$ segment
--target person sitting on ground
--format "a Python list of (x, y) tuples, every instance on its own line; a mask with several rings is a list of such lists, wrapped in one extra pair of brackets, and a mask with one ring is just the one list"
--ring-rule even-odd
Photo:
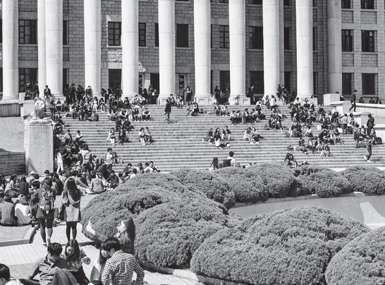
[(70, 132), (70, 130), (69, 128), (63, 138), (64, 139), (64, 143), (65, 145), (69, 145), (72, 144), (73, 140), (72, 141), (72, 136)]
[(287, 153), (285, 158), (284, 161), (284, 165), (289, 167), (291, 168), (295, 168), (299, 165), (298, 164), (296, 160), (293, 155), (294, 154), (288, 153)]
[(109, 187), (114, 189), (115, 188), (119, 185), (119, 177), (116, 175), (114, 170), (111, 170), (110, 172), (110, 176), (105, 180), (109, 183)]
[(341, 145), (344, 145), (343, 141), (340, 136), (340, 133), (337, 127), (336, 127), (330, 132), (329, 132), (334, 143), (335, 146), (338, 141)]
[(243, 113), (242, 116), (242, 123), (244, 124), (251, 123), (251, 117), (249, 112), (247, 108), (246, 108)]
[(20, 195), (19, 200), (19, 204), (18, 202), (15, 206), (15, 215), (17, 218), (17, 222), (19, 226), (26, 225), (30, 224), (32, 219), (31, 220), (29, 201), (27, 197), (28, 196)]
[(104, 192), (105, 191), (103, 183), (102, 176), (99, 172), (95, 173), (96, 172), (92, 172), (91, 175), (92, 180), (91, 181), (90, 192), (87, 194), (99, 194)]
[(3, 226), (17, 226), (17, 218), (15, 214), (15, 206), (10, 196), (6, 194), (3, 196), (4, 199), (2, 203), (0, 203), (0, 225)]
[(153, 141), (152, 135), (150, 130), (149, 127), (147, 127), (144, 129), (144, 133), (145, 137), (144, 135), (145, 142), (149, 142), (150, 144), (151, 145)]
[(257, 130), (254, 126), (251, 131), (252, 135), (252, 142), (256, 142), (254, 143), (259, 144), (261, 139), (263, 139), (263, 138), (260, 134), (259, 135)]
[(91, 260), (86, 254), (79, 246), (78, 242), (73, 239), (67, 242), (64, 252), (61, 256), (67, 261), (68, 271), (74, 276), (77, 281), (79, 285), (88, 285), (90, 282), (85, 275), (83, 268), (82, 263), (89, 265)]
[(127, 136), (126, 134), (126, 130), (124, 128), (120, 128), (119, 130), (118, 137), (118, 144), (123, 145), (124, 142), (128, 142), (129, 141)]
[(12, 198), (17, 197), (19, 193), (18, 194), (18, 189), (16, 183), (17, 179), (17, 175), (16, 174), (12, 174), (7, 184), (6, 185), (4, 193), (9, 195)]
[(304, 136), (309, 137), (313, 137), (313, 134), (312, 129), (310, 125), (309, 124), (306, 128)]
[(105, 112), (106, 108), (105, 106), (105, 102), (103, 97), (102, 96), (99, 100), (99, 104), (98, 108), (103, 112)]
[(21, 284), (18, 280), (11, 278), (11, 276), (10, 272), (9, 267), (4, 264), (0, 264), (0, 284), (5, 285), (19, 285)]
[(142, 145), (142, 146), (146, 145), (145, 136), (145, 132), (143, 126), (139, 131), (139, 139)]
[[(66, 284), (79, 284), (75, 278), (68, 270), (67, 261), (61, 257), (62, 249), (61, 244), (57, 243), (52, 243), (48, 245), (47, 250), (48, 252), (46, 256), (37, 260), (34, 265), (31, 275), (26, 279), (20, 279), (20, 283), (27, 285), (35, 285)], [(39, 273), (40, 281), (32, 279)]]
[(218, 157), (214, 157), (212, 162), (209, 168), (210, 171), (214, 170), (219, 169), (219, 161)]
[(189, 110), (190, 110), (189, 113), (190, 116), (195, 116), (199, 114), (199, 107), (197, 103), (195, 102), (193, 102), (190, 107)]
[(230, 141), (231, 139), (231, 132), (228, 127), (229, 126), (225, 126), (225, 127), (222, 131), (221, 139), (224, 140), (227, 136), (227, 140)]
[(327, 142), (323, 143), (321, 152), (320, 157), (324, 157), (322, 156), (328, 157), (330, 153), (330, 148)]
[(227, 165), (225, 166), (228, 166), (235, 167), (236, 161), (234, 157), (234, 153), (235, 154), (232, 150), (231, 152), (230, 150), (229, 155), (226, 159), (227, 161)]
[(211, 144), (214, 142), (214, 132), (213, 128), (209, 128), (211, 129), (206, 133), (206, 136), (202, 138), (202, 141), (208, 141), (210, 145)]
[(156, 166), (155, 166), (153, 161), (151, 161), (150, 160), (149, 165), (153, 170), (155, 172), (160, 172), (160, 170), (158, 170)]
[(178, 94), (176, 97), (176, 107), (179, 108), (183, 108), (183, 100), (182, 96)]
[(300, 137), (298, 145), (298, 149), (304, 153), (304, 154), (308, 154), (308, 151), (305, 145), (305, 141), (302, 137), (301, 139)]
[(253, 143), (252, 138), (252, 131), (251, 127), (248, 127), (244, 132), (243, 139), (248, 141), (251, 145)]

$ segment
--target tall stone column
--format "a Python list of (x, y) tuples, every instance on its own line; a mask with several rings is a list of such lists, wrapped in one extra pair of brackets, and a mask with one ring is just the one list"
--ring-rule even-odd
[(270, 95), (276, 95), (277, 86), (280, 82), (280, 32), (279, 9), (279, 4), (280, 0), (263, 0), (263, 38), (264, 66), (264, 86), (265, 94)]
[(327, 0), (328, 22), (328, 77), (329, 87), (328, 89), (329, 93), (334, 93), (338, 90), (342, 95), (342, 53), (341, 30), (341, 1), (337, 0)]
[(123, 97), (134, 97), (134, 95), (138, 93), (139, 79), (139, 20), (138, 22), (139, 12), (138, 7), (139, 5), (137, 0), (122, 0), (121, 2), (122, 10), (122, 34), (121, 38), (122, 48), (122, 81)]
[(2, 20), (3, 38), (2, 49), (3, 71), (3, 97), (2, 101), (17, 101), (17, 103), (19, 99), (18, 92), (18, 80), (19, 76), (18, 65), (18, 18), (18, 1), (12, 0), (2, 0)]
[(296, 20), (297, 54), (297, 91), (298, 97), (303, 98), (310, 97), (313, 93), (313, 1), (305, 0), (296, 0)]
[(159, 48), (159, 61), (160, 83), (160, 93), (159, 98), (161, 102), (168, 97), (170, 93), (174, 93), (176, 84), (175, 79), (175, 33), (176, 26), (175, 25), (175, 0), (158, 0), (158, 6)]
[(284, 66), (285, 61), (284, 42), (284, 5), (283, 1), (279, 1), (279, 40), (280, 52), (279, 50), (280, 58), (280, 82), (281, 84), (285, 84), (285, 70)]
[(63, 26), (63, 0), (45, 0), (45, 16), (46, 46), (46, 83), (49, 87), (53, 96), (57, 97), (58, 96), (63, 99)]
[(194, 0), (194, 20), (195, 62), (195, 86), (196, 92), (195, 97), (200, 104), (208, 104), (211, 97), (211, 88), (210, 84), (211, 74), (211, 5), (210, 1), (204, 0)]
[(91, 86), (94, 96), (100, 96), (101, 84), (101, 0), (84, 0), (84, 33), (85, 59), (85, 87)]
[(38, 79), (40, 95), (41, 98), (44, 98), (44, 94), (43, 91), (45, 87), (46, 83), (46, 36), (45, 25), (45, 0), (38, 0)]
[(231, 98), (240, 95), (241, 97), (241, 103), (249, 103), (249, 99), (245, 97), (246, 87), (246, 49), (245, 44), (246, 22), (246, 18), (245, 9), (246, 5), (245, 0), (229, 0), (229, 21), (230, 43), (230, 86)]

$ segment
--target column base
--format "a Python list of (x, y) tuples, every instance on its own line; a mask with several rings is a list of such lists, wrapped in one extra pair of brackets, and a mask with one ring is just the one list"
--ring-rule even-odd
[(199, 106), (204, 105), (212, 105), (214, 101), (214, 99), (212, 95), (210, 94), (196, 94), (194, 95), (194, 99), (198, 104)]
[[(250, 98), (246, 97), (246, 94), (231, 94), (229, 100), (230, 105), (250, 105)], [(238, 96), (238, 100), (237, 98)]]
[(12, 100), (6, 99), (1, 101), (0, 102), (0, 111), (1, 117), (19, 117), (20, 115), (20, 109), (19, 100)]

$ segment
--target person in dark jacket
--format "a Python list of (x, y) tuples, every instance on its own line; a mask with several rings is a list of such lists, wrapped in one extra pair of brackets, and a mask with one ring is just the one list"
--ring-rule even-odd
[(353, 94), (351, 96), (351, 100), (350, 98), (351, 104), (351, 108), (350, 106), (349, 113), (354, 107), (354, 112), (356, 112), (356, 96), (355, 92), (357, 92), (357, 90), (354, 90)]
[(19, 194), (21, 194), (27, 197), (29, 197), (29, 186), (27, 182), (26, 183), (26, 179), (23, 175), (23, 177), (21, 177), (21, 182), (19, 184)]
[(171, 106), (171, 102), (167, 100), (165, 107), (165, 111), (166, 119), (167, 123), (170, 123)]
[(15, 205), (12, 201), (10, 196), (6, 194), (4, 197), (4, 201), (0, 204), (0, 225), (5, 226), (17, 226), (17, 219), (15, 215)]
[(367, 133), (369, 137), (371, 133), (372, 128), (373, 130), (374, 124), (374, 119), (372, 115), (370, 114), (368, 115), (367, 128)]

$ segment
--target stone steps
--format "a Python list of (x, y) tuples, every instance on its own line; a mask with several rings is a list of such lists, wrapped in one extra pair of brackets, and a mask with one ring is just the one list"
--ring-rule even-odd
[[(243, 165), (256, 162), (282, 162), (287, 152), (287, 145), (298, 145), (298, 138), (287, 138), (280, 131), (268, 130), (263, 129), (264, 125), (268, 123), (266, 119), (253, 125), (264, 138), (259, 145), (251, 144), (242, 139), (245, 129), (252, 124), (231, 126), (230, 118), (206, 114), (192, 117), (185, 115), (185, 110), (173, 108), (171, 117), (175, 123), (168, 124), (164, 122), (164, 106), (149, 106), (152, 118), (149, 122), (135, 121), (131, 124), (136, 128), (127, 135), (131, 141), (122, 145), (115, 145), (113, 148), (124, 161), (124, 165), (117, 164), (114, 169), (121, 172), (127, 162), (134, 164), (153, 160), (160, 170), (167, 172), (183, 168), (207, 169), (211, 163), (213, 157), (218, 157), (220, 161), (227, 157), (229, 150), (235, 151), (236, 161)], [(307, 155), (295, 150), (294, 154), (298, 162), (307, 161), (313, 165), (319, 165), (334, 168), (344, 168), (350, 165), (368, 165), (385, 166), (384, 161), (379, 154), (385, 152), (385, 146), (373, 146), (373, 163), (366, 162), (362, 157), (367, 154), (366, 147), (355, 148), (355, 143), (351, 135), (341, 135), (346, 146), (331, 146), (331, 156), (319, 158), (319, 153)], [(73, 135), (80, 130), (92, 153), (98, 156), (103, 157), (111, 143), (106, 140), (108, 131), (115, 126), (115, 122), (110, 122), (107, 117), (107, 113), (99, 112), (100, 122), (84, 122), (70, 118), (64, 118), (65, 123), (68, 123)], [(223, 127), (228, 125), (232, 133), (231, 148), (222, 150), (218, 149), (214, 146), (202, 141), (209, 128)], [(147, 125), (150, 129), (155, 142), (151, 145), (142, 146), (139, 141), (138, 136), (139, 129)], [(291, 126), (289, 111), (288, 107), (282, 106), (280, 111), (289, 118), (283, 121), (283, 125), (287, 127)], [(245, 110), (239, 106), (229, 106), (229, 110)], [(319, 132), (315, 124), (312, 131), (316, 136)], [(204, 110), (212, 110), (213, 106), (203, 106)]]

